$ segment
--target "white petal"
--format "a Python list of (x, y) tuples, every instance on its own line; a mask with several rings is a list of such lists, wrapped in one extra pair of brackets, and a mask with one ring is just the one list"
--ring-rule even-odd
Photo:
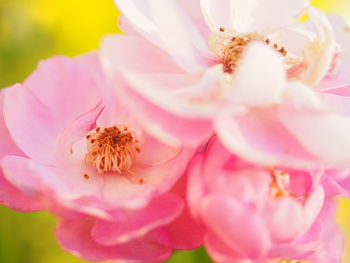
[(231, 0), (201, 0), (201, 6), (203, 14), (207, 23), (213, 32), (214, 31), (219, 31), (220, 28), (231, 29), (232, 29), (230, 14)]
[(184, 12), (187, 11), (178, 4), (175, 0), (149, 0), (150, 5), (149, 6), (154, 21), (159, 31), (161, 40), (166, 49), (173, 57), (181, 67), (190, 72), (197, 72), (205, 69), (206, 59), (201, 52), (205, 52), (207, 56), (209, 54), (207, 40), (203, 38), (198, 29), (191, 19), (188, 13)]
[(252, 106), (267, 106), (273, 104), (277, 104), (282, 101), (286, 83), (286, 75), (282, 58), (280, 55), (271, 48), (259, 42), (254, 42), (248, 46), (238, 67), (233, 76), (233, 80), (226, 84), (226, 99), (232, 102), (241, 103)]
[(331, 26), (326, 16), (320, 11), (316, 8), (313, 7), (309, 9), (309, 14), (311, 21), (315, 26), (317, 31), (317, 37), (315, 41), (309, 45), (305, 51), (305, 55), (306, 62), (308, 66), (308, 70), (302, 74), (302, 79), (308, 86), (313, 86), (320, 82), (320, 80), (324, 78), (331, 67), (331, 66), (336, 49), (336, 44), (334, 34)]
[(148, 5), (148, 0), (114, 0), (118, 8), (131, 24), (139, 33), (147, 38), (152, 42), (157, 43), (157, 40), (159, 40), (159, 33), (157, 28), (155, 24), (151, 19), (149, 10)]

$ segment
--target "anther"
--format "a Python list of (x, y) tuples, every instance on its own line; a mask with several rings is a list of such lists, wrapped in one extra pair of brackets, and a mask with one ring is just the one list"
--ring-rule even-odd
[(140, 145), (133, 132), (129, 131), (128, 127), (120, 125), (121, 126), (114, 126), (107, 128), (103, 128), (97, 127), (94, 133), (90, 133), (91, 140), (88, 140), (88, 152), (85, 157), (85, 161), (95, 167), (99, 173), (103, 173), (112, 172), (121, 174), (125, 171), (130, 172), (129, 170), (136, 159), (136, 155), (141, 151)]

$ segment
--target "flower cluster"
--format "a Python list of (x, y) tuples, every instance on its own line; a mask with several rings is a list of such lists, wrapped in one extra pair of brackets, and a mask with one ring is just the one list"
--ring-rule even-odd
[[(163, 262), (170, 257), (173, 250), (189, 250), (204, 245), (215, 263), (340, 263), (343, 250), (343, 238), (334, 220), (336, 205), (335, 196), (350, 196), (350, 55), (350, 30), (344, 19), (336, 15), (326, 15), (310, 5), (308, 0), (221, 0), (114, 0), (122, 13), (120, 24), (125, 34), (105, 37), (99, 50), (76, 58), (56, 57), (41, 62), (36, 71), (22, 84), (17, 84), (1, 91), (0, 142), (0, 202), (8, 207), (25, 212), (46, 209), (59, 217), (56, 236), (63, 248), (80, 257), (93, 261), (114, 260), (150, 263)], [(299, 19), (305, 12), (309, 15), (306, 21)]]

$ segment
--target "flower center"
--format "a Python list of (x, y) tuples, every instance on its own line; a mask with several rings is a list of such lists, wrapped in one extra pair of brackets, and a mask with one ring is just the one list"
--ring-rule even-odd
[(130, 171), (130, 168), (136, 159), (137, 154), (141, 151), (139, 142), (136, 137), (135, 133), (129, 130), (128, 126), (119, 125), (106, 128), (98, 127), (91, 133), (86, 136), (87, 140), (87, 145), (88, 151), (85, 157), (85, 161), (93, 166), (100, 173), (105, 173), (112, 172), (120, 174), (124, 171)]
[[(290, 175), (287, 173), (283, 171), (272, 168), (268, 170), (272, 179), (271, 186), (271, 195), (275, 198), (281, 198), (287, 196), (295, 198), (296, 196), (288, 190), (290, 183)], [(280, 262), (284, 263), (284, 260)], [(289, 263), (289, 261), (285, 262)], [(292, 261), (291, 261), (291, 262), (295, 263)]]
[(223, 67), (223, 71), (230, 74), (234, 73), (235, 70), (242, 57), (244, 51), (247, 45), (252, 41), (261, 41), (267, 45), (272, 47), (284, 57), (287, 57), (287, 52), (284, 47), (279, 47), (278, 44), (272, 44), (269, 39), (257, 34), (251, 34), (235, 35), (231, 33), (226, 32), (224, 28), (220, 28), (220, 33), (216, 33), (211, 36), (209, 40), (209, 44), (214, 52), (220, 57)]

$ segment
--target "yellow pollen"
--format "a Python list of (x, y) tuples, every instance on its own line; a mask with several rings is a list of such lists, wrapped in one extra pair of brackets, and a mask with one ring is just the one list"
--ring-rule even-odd
[(133, 163), (136, 159), (137, 154), (140, 153), (140, 146), (135, 134), (126, 126), (120, 125), (107, 128), (98, 127), (91, 133), (86, 136), (87, 140), (87, 145), (88, 151), (85, 157), (85, 162), (93, 166), (100, 173), (105, 173), (112, 172), (120, 174), (124, 171), (130, 172), (130, 169)]
[[(272, 44), (269, 38), (264, 39), (263, 37), (256, 34), (249, 34), (241, 36), (234, 36), (229, 39), (225, 39), (221, 57), (223, 68), (224, 73), (233, 73), (242, 57), (242, 55), (247, 45), (252, 41), (260, 41), (264, 43), (269, 46), (273, 47), (280, 55), (285, 57), (287, 56), (287, 52), (284, 47), (279, 47), (278, 44)], [(226, 32), (222, 27), (219, 31)]]

